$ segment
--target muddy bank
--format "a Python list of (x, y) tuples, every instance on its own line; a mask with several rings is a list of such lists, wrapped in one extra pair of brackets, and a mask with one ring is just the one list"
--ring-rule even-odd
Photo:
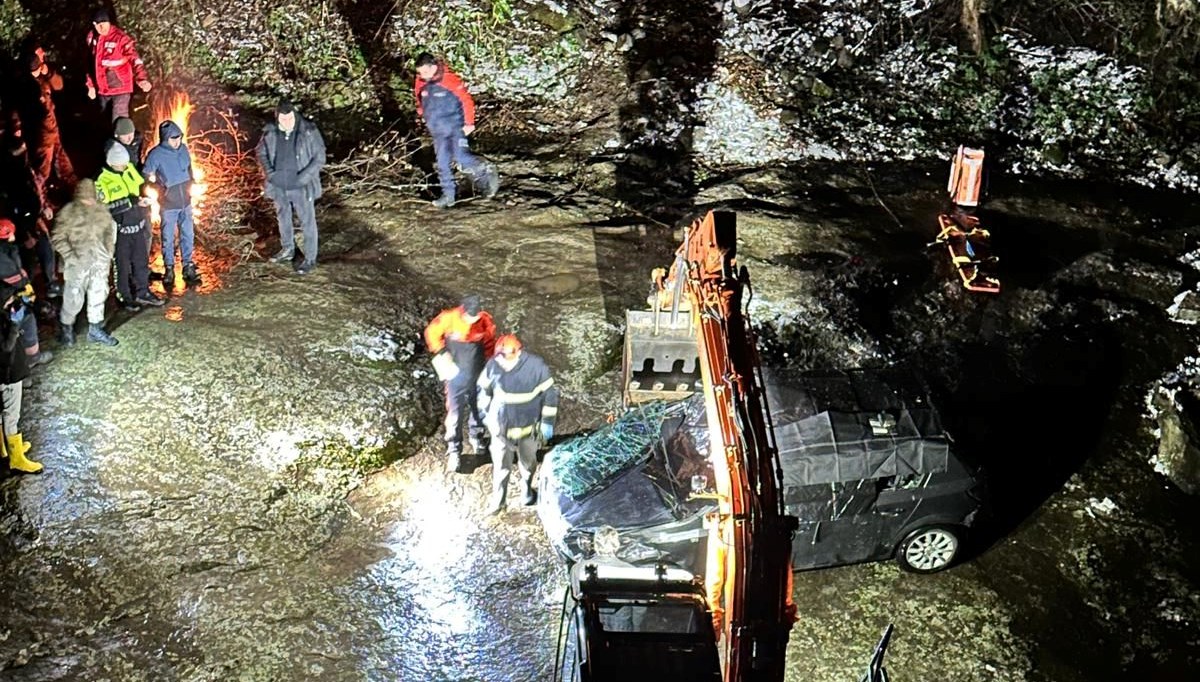
[[(38, 375), (24, 424), (48, 470), (42, 477), (4, 480), (0, 571), (28, 582), (0, 598), (0, 665), (10, 679), (327, 679), (546, 680), (552, 666), (563, 575), (531, 511), (483, 517), (491, 465), (476, 458), (465, 475), (445, 475), (435, 430), (441, 403), (418, 337), (427, 318), (468, 290), (480, 292), (500, 323), (546, 357), (565, 391), (561, 433), (589, 427), (619, 405), (617, 353), (623, 308), (643, 304), (650, 267), (667, 263), (676, 243), (670, 227), (633, 219), (579, 188), (560, 186), (513, 162), (502, 197), (437, 213), (402, 197), (371, 195), (325, 203), (322, 265), (311, 277), (297, 278), (281, 267), (252, 262), (223, 277), (224, 288), (174, 298), (166, 310), (121, 321), (115, 353), (86, 345), (72, 349)], [(802, 614), (789, 646), (789, 679), (853, 679), (886, 622), (898, 624), (889, 664), (897, 678), (1028, 680), (1166, 679), (1197, 664), (1197, 572), (1200, 537), (1184, 523), (1198, 507), (1154, 471), (1148, 460), (1156, 445), (1142, 413), (1144, 387), (1197, 350), (1196, 329), (1174, 323), (1164, 311), (1174, 294), (1197, 278), (1174, 259), (1189, 207), (1163, 197), (1014, 183), (994, 187), (993, 223), (1007, 290), (996, 298), (968, 297), (925, 243), (932, 235), (942, 169), (827, 166), (724, 178), (698, 196), (697, 210), (717, 204), (739, 210), (743, 258), (756, 284), (753, 306), (771, 363), (800, 367), (908, 363), (925, 370), (960, 445), (993, 469), (998, 511), (966, 565), (923, 578), (880, 564), (797, 574), (794, 596)]]

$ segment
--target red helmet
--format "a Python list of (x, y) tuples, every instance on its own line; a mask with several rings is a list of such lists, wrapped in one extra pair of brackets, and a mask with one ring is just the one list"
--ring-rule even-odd
[(10, 219), (4, 218), (0, 218), (0, 240), (6, 240), (13, 237), (15, 234), (16, 226)]
[(522, 349), (522, 345), (519, 339), (514, 334), (505, 334), (497, 340), (495, 348), (496, 353), (502, 355), (508, 355), (513, 354)]

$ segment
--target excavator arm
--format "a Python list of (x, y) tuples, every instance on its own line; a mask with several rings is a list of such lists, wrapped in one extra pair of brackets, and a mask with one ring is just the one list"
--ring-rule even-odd
[(784, 514), (781, 490), (782, 473), (769, 419), (759, 359), (751, 328), (743, 310), (743, 296), (749, 285), (747, 271), (736, 263), (736, 223), (734, 213), (711, 212), (690, 226), (669, 275), (658, 278), (659, 295), (672, 311), (687, 309), (696, 341), (710, 437), (710, 458), (713, 463), (718, 511), (709, 518), (708, 558), (705, 579), (707, 596), (722, 649), (723, 679), (727, 682), (766, 682), (783, 680), (785, 648), (796, 611), (791, 603), (791, 539), (797, 522)]

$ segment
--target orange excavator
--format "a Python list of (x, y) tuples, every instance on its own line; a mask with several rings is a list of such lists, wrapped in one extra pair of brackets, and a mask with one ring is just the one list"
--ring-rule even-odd
[[(785, 650), (796, 612), (791, 600), (791, 542), (797, 519), (785, 514), (781, 490), (782, 473), (766, 401), (763, 378), (754, 337), (744, 310), (749, 284), (747, 270), (736, 262), (736, 216), (727, 212), (711, 212), (688, 228), (670, 271), (655, 270), (651, 311), (628, 311), (625, 364), (627, 402), (688, 396), (700, 387), (705, 403), (714, 486), (696, 485), (698, 493), (716, 498), (718, 510), (707, 518), (707, 557), (703, 579), (676, 568), (609, 565), (600, 560), (581, 561), (572, 568), (573, 615), (566, 641), (573, 653), (559, 670), (565, 680), (685, 679), (718, 682), (778, 682), (784, 679)], [(603, 536), (595, 539), (597, 554), (603, 555)]]

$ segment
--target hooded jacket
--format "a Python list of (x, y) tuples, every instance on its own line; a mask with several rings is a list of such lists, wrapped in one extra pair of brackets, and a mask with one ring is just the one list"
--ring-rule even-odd
[(169, 119), (159, 125), (159, 144), (149, 151), (142, 169), (143, 176), (160, 187), (160, 205), (163, 210), (171, 210), (184, 208), (191, 205), (190, 191), (193, 180), (192, 160), (186, 144), (181, 143), (178, 148), (172, 148), (168, 143), (169, 138), (176, 135), (182, 136), (182, 131), (178, 125)]
[(448, 68), (445, 64), (439, 63), (437, 72), (432, 79), (427, 81), (417, 76), (415, 83), (415, 94), (418, 114), (424, 117), (431, 135), (438, 137), (461, 134), (463, 126), (475, 124), (475, 108), (474, 101), (460, 77)]
[(91, 87), (95, 87), (100, 96), (111, 96), (132, 93), (136, 82), (148, 79), (144, 64), (136, 50), (133, 39), (116, 25), (111, 25), (107, 34), (101, 36), (94, 30), (88, 32), (87, 43), (93, 54), (93, 72), (87, 75), (87, 84)]
[(107, 267), (113, 253), (116, 237), (116, 225), (106, 206), (98, 200), (94, 182), (89, 179), (83, 179), (77, 184), (73, 200), (64, 206), (56, 216), (55, 227), (51, 235), (51, 242), (55, 250), (63, 258), (65, 270), (86, 270), (95, 267)]

